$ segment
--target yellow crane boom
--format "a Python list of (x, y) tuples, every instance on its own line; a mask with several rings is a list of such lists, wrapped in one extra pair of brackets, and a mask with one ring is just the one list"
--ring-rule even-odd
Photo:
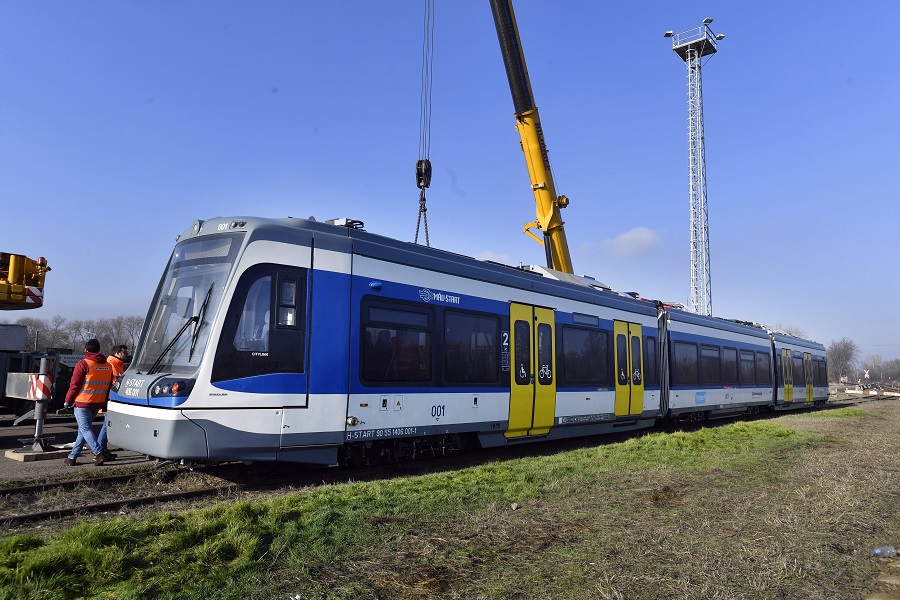
[[(568, 205), (568, 198), (556, 195), (548, 154), (537, 108), (535, 104), (511, 0), (490, 0), (491, 7), (515, 108), (516, 128), (520, 135), (522, 148), (526, 161), (536, 205), (537, 220), (525, 224), (523, 231), (544, 246), (548, 267), (567, 273), (574, 273), (560, 210)], [(533, 227), (543, 231), (543, 239), (538, 238), (532, 231)]]
[(0, 310), (12, 310), (40, 308), (43, 304), (44, 282), (46, 272), (51, 270), (44, 256), (35, 261), (23, 255), (0, 252)]

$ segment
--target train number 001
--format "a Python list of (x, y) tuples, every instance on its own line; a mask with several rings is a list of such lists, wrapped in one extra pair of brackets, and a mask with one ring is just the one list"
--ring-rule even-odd
[(445, 414), (445, 405), (432, 405), (431, 411), (432, 417), (443, 417)]

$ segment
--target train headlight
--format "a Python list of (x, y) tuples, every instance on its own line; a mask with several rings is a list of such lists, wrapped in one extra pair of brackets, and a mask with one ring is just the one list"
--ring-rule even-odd
[(189, 395), (194, 383), (193, 379), (177, 379), (168, 377), (162, 379), (154, 385), (151, 391), (151, 397), (166, 397), (185, 396)]

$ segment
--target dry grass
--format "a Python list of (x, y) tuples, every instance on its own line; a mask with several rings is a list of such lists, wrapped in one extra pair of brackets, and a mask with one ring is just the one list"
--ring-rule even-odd
[(860, 598), (869, 590), (891, 591), (885, 580), (875, 581), (893, 567), (868, 557), (869, 549), (886, 544), (900, 545), (900, 491), (898, 449), (900, 442), (900, 402), (882, 402), (840, 415), (824, 412), (779, 417), (780, 424), (826, 436), (826, 443), (796, 448), (762, 462), (695, 471), (671, 467), (654, 467), (610, 475), (600, 486), (577, 475), (546, 482), (542, 499), (516, 508), (497, 504), (457, 522), (434, 523), (428, 531), (406, 533), (383, 546), (380, 556), (347, 567), (391, 598), (451, 597), (539, 598), (542, 591), (555, 598), (646, 598)]

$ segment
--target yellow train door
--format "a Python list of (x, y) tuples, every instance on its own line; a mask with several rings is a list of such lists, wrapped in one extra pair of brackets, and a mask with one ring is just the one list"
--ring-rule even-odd
[(812, 358), (810, 353), (803, 353), (804, 366), (805, 386), (805, 404), (811, 404), (813, 401), (813, 371)]
[(504, 435), (508, 438), (547, 434), (554, 423), (555, 417), (556, 383), (555, 374), (555, 330), (553, 310), (515, 303), (510, 303), (510, 331), (512, 351), (510, 372), (511, 380), (509, 419), (508, 428)]
[(616, 378), (616, 387), (614, 407), (614, 414), (618, 416), (639, 415), (643, 412), (644, 396), (642, 339), (642, 326), (638, 324), (620, 321), (614, 321), (614, 330), (615, 346), (614, 359)]
[(782, 370), (784, 386), (784, 402), (789, 403), (793, 401), (793, 365), (791, 353), (790, 349), (782, 348)]

